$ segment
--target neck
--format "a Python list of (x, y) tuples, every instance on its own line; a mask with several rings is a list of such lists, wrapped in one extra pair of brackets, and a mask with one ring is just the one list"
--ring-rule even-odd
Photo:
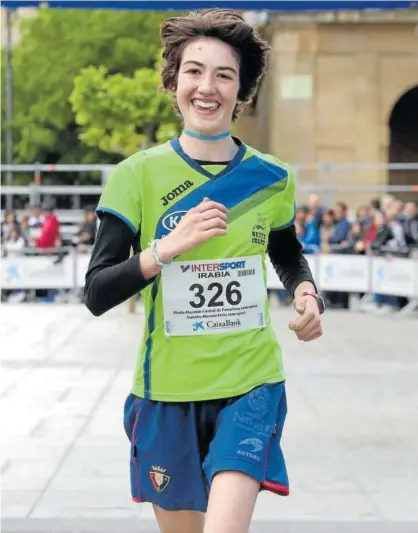
[(190, 136), (184, 133), (183, 132), (179, 138), (182, 149), (188, 156), (194, 159), (209, 161), (231, 161), (238, 151), (238, 147), (230, 135), (226, 137), (216, 140), (204, 140)]

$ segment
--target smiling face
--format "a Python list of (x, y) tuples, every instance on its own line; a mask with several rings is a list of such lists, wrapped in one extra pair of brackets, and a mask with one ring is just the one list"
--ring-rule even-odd
[(176, 95), (177, 103), (183, 118), (185, 128), (204, 134), (215, 134), (222, 133), (230, 129), (234, 110), (236, 106), (239, 87), (239, 62), (234, 50), (227, 44), (217, 39), (204, 37), (190, 42), (184, 49), (178, 74)]

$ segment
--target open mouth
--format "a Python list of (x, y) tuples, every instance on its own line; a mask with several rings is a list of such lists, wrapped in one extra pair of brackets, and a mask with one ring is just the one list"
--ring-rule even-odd
[(212, 101), (208, 101), (196, 99), (193, 99), (192, 102), (193, 107), (200, 110), (207, 111), (215, 111), (220, 108), (220, 104), (218, 102)]

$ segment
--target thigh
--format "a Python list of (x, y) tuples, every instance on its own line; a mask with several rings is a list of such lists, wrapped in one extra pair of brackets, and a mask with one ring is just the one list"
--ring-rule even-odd
[(203, 533), (203, 528), (205, 516), (203, 513), (192, 511), (168, 511), (155, 505), (153, 506), (159, 528), (161, 533)]
[(234, 471), (243, 473), (256, 480), (260, 488), (284, 494), (288, 494), (288, 480), (286, 468), (280, 445), (280, 441), (287, 410), (284, 383), (263, 385), (232, 401), (219, 413), (215, 434), (204, 462), (204, 469), (209, 488), (215, 475), (221, 472)]
[(236, 471), (224, 471), (216, 473), (214, 477), (211, 486), (209, 500), (204, 529), (204, 533), (248, 533), (249, 527), (260, 486), (258, 481), (244, 473)]
[(131, 456), (130, 463), (132, 499), (136, 502), (149, 502), (167, 511), (194, 511), (205, 512), (207, 504), (207, 490), (204, 480), (199, 453), (195, 416), (195, 405), (191, 403), (177, 403), (155, 402), (130, 395), (125, 405), (125, 429), (131, 442)]

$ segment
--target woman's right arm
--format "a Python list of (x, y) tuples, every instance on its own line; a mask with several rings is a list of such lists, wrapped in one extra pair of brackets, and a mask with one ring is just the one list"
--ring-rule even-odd
[[(145, 288), (160, 273), (160, 269), (153, 257), (150, 248), (140, 251), (129, 258), (132, 243), (140, 243), (140, 234), (133, 234), (132, 230), (124, 221), (109, 213), (103, 213), (92, 255), (86, 276), (86, 280), (84, 292), (86, 306), (94, 316), (98, 316), (125, 301)], [(160, 260), (165, 263), (170, 261), (176, 256), (193, 249), (201, 243), (212, 237), (225, 235), (227, 230), (227, 210), (223, 205), (205, 199), (199, 205), (189, 211), (182, 219), (174, 231), (168, 236), (158, 241), (157, 248), (157, 253)]]
[(94, 316), (99, 316), (133, 296), (150, 284), (154, 276), (158, 273), (159, 269), (154, 263), (155, 272), (149, 269), (145, 277), (140, 266), (139, 253), (130, 257), (131, 247), (134, 241), (139, 242), (139, 236), (134, 234), (127, 224), (114, 215), (105, 213), (102, 217), (87, 273), (84, 292), (86, 306)]

